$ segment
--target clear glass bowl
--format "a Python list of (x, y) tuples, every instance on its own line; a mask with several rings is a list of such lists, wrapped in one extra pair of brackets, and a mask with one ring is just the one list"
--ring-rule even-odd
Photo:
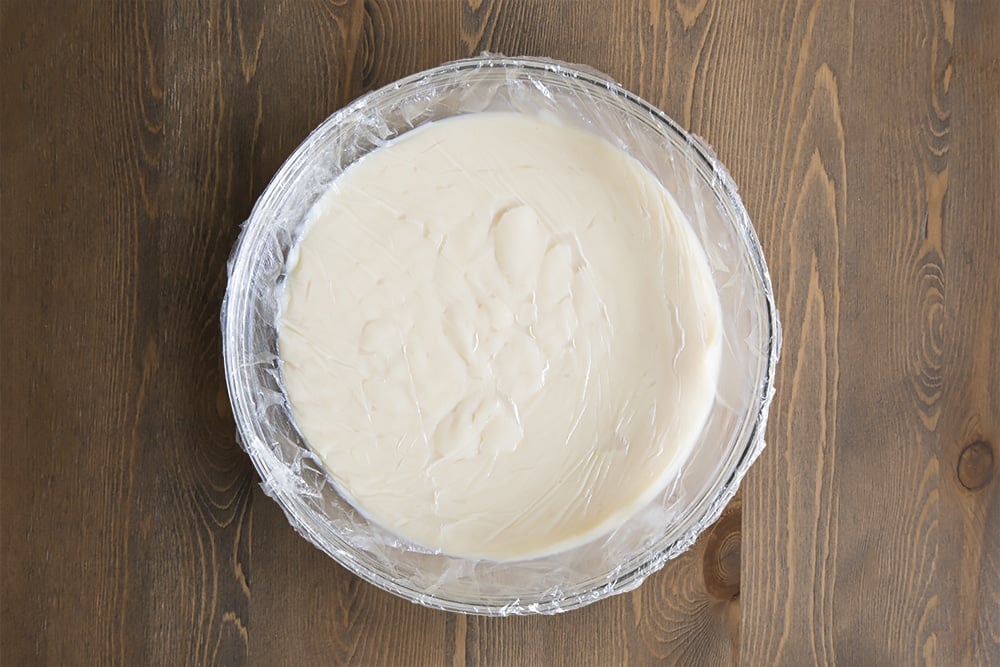
[[(239, 438), (261, 476), (263, 489), (279, 502), (292, 526), (319, 548), (360, 577), (392, 593), (428, 606), (458, 612), (497, 615), (559, 612), (583, 606), (613, 594), (631, 590), (685, 549), (717, 518), (764, 445), (763, 438), (781, 335), (769, 278), (758, 241), (732, 179), (707, 146), (660, 111), (599, 73), (544, 59), (482, 57), (450, 63), (403, 79), (360, 98), (324, 121), (285, 162), (254, 207), (232, 254), (222, 322), (226, 375)], [(590, 543), (556, 555), (519, 562), (475, 561), (433, 552), (407, 542), (366, 519), (342, 498), (295, 428), (282, 389), (276, 342), (277, 294), (283, 280), (287, 257), (308, 209), (347, 166), (390, 139), (427, 122), (459, 114), (495, 110), (547, 114), (595, 133), (637, 158), (670, 190), (706, 249), (723, 309), (724, 340), (719, 389), (706, 427), (678, 479), (622, 527)]]

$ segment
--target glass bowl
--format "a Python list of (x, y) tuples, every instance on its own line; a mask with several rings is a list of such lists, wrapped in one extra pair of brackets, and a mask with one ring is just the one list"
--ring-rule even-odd
[[(261, 476), (263, 489), (280, 504), (293, 528), (356, 575), (392, 593), (427, 606), (452, 611), (496, 616), (567, 611), (634, 588), (686, 548), (717, 518), (764, 445), (764, 431), (780, 344), (780, 329), (769, 278), (758, 240), (731, 178), (706, 145), (649, 104), (598, 72), (549, 60), (485, 56), (451, 63), (411, 76), (365, 95), (332, 115), (311, 133), (279, 170), (254, 207), (233, 251), (222, 315), (225, 371), (239, 439)], [(464, 113), (499, 110), (543, 114), (589, 130), (635, 157), (669, 189), (705, 248), (722, 306), (724, 335), (719, 389), (705, 428), (676, 481), (618, 529), (573, 550), (531, 560), (504, 562), (465, 559), (431, 551), (406, 541), (366, 519), (341, 496), (295, 428), (282, 387), (277, 351), (276, 314), (287, 258), (310, 207), (347, 166), (394, 137), (428, 122)]]

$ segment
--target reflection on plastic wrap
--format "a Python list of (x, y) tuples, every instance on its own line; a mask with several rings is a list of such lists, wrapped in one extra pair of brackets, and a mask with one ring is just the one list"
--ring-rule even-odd
[[(416, 602), (453, 611), (499, 615), (560, 612), (636, 587), (714, 521), (761, 450), (781, 332), (758, 242), (730, 177), (703, 144), (653, 108), (600, 75), (550, 61), (485, 57), (441, 66), (365, 96), (325, 121), (284, 165), (256, 205), (233, 254), (223, 317), (227, 378), (241, 441), (262, 476), (264, 490), (281, 504), (290, 522), (302, 535), (363, 578)], [(488, 238), (462, 241), (461, 228), (415, 227), (406, 271), (396, 276), (375, 242), (389, 232), (362, 225), (334, 225), (325, 245), (311, 241), (292, 253), (304, 229), (313, 235), (324, 195), (352, 207), (351, 169), (332, 191), (331, 184), (356, 160), (417, 126), (471, 112), (520, 112), (483, 115), (563, 128), (596, 162), (611, 165), (609, 173), (629, 173), (633, 184), (649, 178), (647, 192), (669, 191), (663, 210), (676, 212), (673, 238), (662, 235), (672, 224), (661, 220), (638, 238), (659, 274), (607, 271), (617, 261), (607, 229), (551, 229), (544, 186), (530, 203), (489, 203)], [(501, 486), (483, 494), (490, 481), (530, 470), (509, 445), (529, 436), (576, 444), (578, 453), (595, 450), (600, 432), (620, 433), (626, 464), (607, 465), (599, 455), (577, 456), (579, 467), (558, 472), (569, 483), (543, 494), (544, 476), (524, 480), (528, 494)], [(320, 324), (340, 328), (359, 354), (337, 367), (338, 349), (317, 350), (307, 330), (316, 301), (303, 297), (314, 283), (338, 297), (369, 295), (388, 280), (382, 300), (369, 297), (353, 319)], [(438, 471), (422, 486), (406, 475), (365, 479), (362, 466), (351, 472), (352, 434), (389, 469), (406, 464), (399, 452), (414, 451), (410, 465)], [(451, 489), (484, 445), (504, 475), (466, 476), (477, 489), (479, 524), (460, 521), (461, 494)], [(443, 283), (466, 287), (446, 297), (415, 290), (402, 302), (394, 301), (403, 278), (422, 267), (441, 274), (450, 256), (454, 273)], [(325, 401), (344, 408), (339, 431), (301, 409), (332, 365), (342, 370)], [(615, 352), (644, 337), (693, 336), (661, 347), (670, 358), (642, 360)], [(710, 305), (700, 310), (679, 307), (666, 282), (683, 280)], [(339, 245), (348, 252), (330, 277), (309, 251)], [(392, 414), (381, 445), (364, 423), (372, 417), (373, 401)], [(688, 358), (702, 364), (703, 401), (682, 368)], [(454, 378), (439, 367), (423, 369), (411, 354), (421, 358), (454, 358)], [(693, 433), (678, 434), (669, 406), (692, 416)], [(433, 150), (419, 142), (436, 123), (393, 144)], [(476, 242), (490, 248), (489, 262), (478, 268), (470, 262)], [(618, 302), (602, 299), (607, 294), (636, 293), (632, 311)], [(372, 383), (393, 368), (408, 371), (399, 381)], [(525, 418), (535, 403), (560, 419)], [(651, 441), (681, 443), (655, 457)], [(299, 428), (331, 467), (330, 475), (300, 435)], [(692, 312), (715, 314), (702, 322), (684, 321)], [(714, 289), (697, 292), (699, 274)], [(284, 364), (278, 367), (279, 320)], [(656, 386), (674, 389), (670, 397), (658, 396)], [(421, 406), (413, 400), (418, 387), (427, 398)], [(677, 396), (678, 378), (692, 389)], [(676, 254), (685, 243), (701, 252)], [(296, 405), (295, 427), (286, 391)], [(628, 200), (651, 208), (639, 195)], [(602, 284), (613, 275), (621, 284)]]

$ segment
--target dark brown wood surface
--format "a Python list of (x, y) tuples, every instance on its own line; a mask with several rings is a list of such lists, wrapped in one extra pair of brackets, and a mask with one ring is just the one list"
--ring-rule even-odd
[[(0, 6), (0, 218), (2, 226), (0, 661), (3, 665), (585, 665), (650, 664), (1000, 665), (1000, 4), (994, 0), (642, 0), (342, 0), (201, 0), (4, 0)], [(230, 248), (253, 203), (283, 160), (314, 126), (353, 97), (409, 73), (482, 50), (555, 57), (601, 68), (710, 142), (738, 181), (770, 265), (786, 334), (766, 449), (720, 524), (640, 589), (559, 617), (488, 619), (435, 612), (392, 597), (357, 579), (299, 538), (267, 496), (235, 440), (222, 371), (218, 317)]]

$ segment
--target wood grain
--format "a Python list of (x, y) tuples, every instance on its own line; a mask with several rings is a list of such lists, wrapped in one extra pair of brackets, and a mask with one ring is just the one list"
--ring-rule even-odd
[[(979, 597), (981, 590), (995, 591), (995, 572), (979, 560), (991, 489), (974, 498), (956, 488), (955, 470), (960, 451), (974, 435), (995, 444), (997, 409), (997, 332), (977, 333), (996, 308), (997, 265), (981, 258), (1000, 254), (994, 230), (953, 207), (985, 205), (995, 194), (972, 195), (977, 183), (991, 182), (996, 171), (996, 110), (983, 106), (989, 95), (976, 100), (959, 92), (982, 77), (970, 64), (985, 53), (984, 39), (997, 30), (994, 9), (971, 12), (977, 24), (957, 25), (954, 3), (921, 2), (898, 8), (799, 3), (794, 7), (789, 54), (777, 67), (777, 77), (791, 86), (780, 94), (776, 129), (761, 137), (780, 152), (777, 161), (791, 171), (768, 188), (756, 214), (782, 302), (787, 337), (771, 434), (773, 443), (747, 481), (743, 654), (750, 664), (987, 664), (997, 659), (997, 643), (970, 641), (969, 635), (990, 622), (993, 605)], [(974, 277), (969, 262), (958, 268), (960, 247), (981, 255)], [(959, 417), (977, 420), (976, 434), (964, 433)], [(755, 177), (732, 167), (747, 190)], [(954, 181), (968, 188), (959, 196), (949, 192)], [(822, 26), (845, 26), (835, 36)], [(991, 87), (980, 80), (979, 95)]]
[[(972, 195), (977, 180), (994, 184), (1000, 182), (1000, 114), (998, 86), (1000, 79), (1000, 9), (995, 2), (977, 7), (957, 6), (944, 27), (955, 47), (936, 64), (941, 73), (934, 88), (934, 113), (945, 117), (940, 124), (948, 129), (947, 154), (936, 141), (932, 146), (946, 158), (937, 170), (946, 174), (948, 189), (941, 193), (941, 229), (933, 229), (943, 257), (944, 306), (933, 314), (941, 331), (941, 360), (945, 402), (939, 416), (942, 487), (941, 525), (945, 528), (944, 540), (954, 553), (953, 570), (959, 574), (952, 607), (943, 608), (957, 653), (980, 665), (1000, 663), (1000, 333), (1000, 228), (995, 223), (1000, 206), (1000, 190), (989, 186), (980, 196)], [(977, 54), (993, 49), (991, 60), (980, 60)]]
[[(77, 2), (0, 0), (0, 582), (0, 663), (5, 665), (204, 664), (241, 665), (1000, 664), (1000, 188), (1000, 5), (991, 1), (919, 0), (894, 4), (820, 0), (643, 0), (636, 2), (556, 0), (342, 0)], [(601, 68), (709, 141), (734, 175), (765, 248), (786, 333), (766, 449), (737, 498), (695, 546), (634, 592), (558, 617), (493, 619), (445, 614), (406, 603), (357, 579), (300, 538), (259, 488), (248, 460), (236, 444), (221, 364), (218, 316), (231, 244), (267, 181), (313, 126), (358, 95), (423, 68), (483, 51), (548, 56)]]
[[(3, 412), (2, 485), (4, 574), (3, 615), (3, 658), (10, 664), (72, 664), (92, 655), (123, 663), (135, 656), (131, 629), (153, 610), (142, 589), (149, 565), (163, 567), (167, 560), (145, 561), (141, 549), (142, 509), (136, 505), (146, 471), (140, 465), (146, 449), (155, 443), (155, 406), (157, 354), (156, 284), (140, 278), (141, 264), (156, 260), (155, 237), (146, 236), (155, 219), (155, 163), (162, 143), (157, 134), (162, 105), (144, 74), (163, 43), (147, 29), (162, 22), (154, 7), (119, 7), (115, 22), (84, 5), (3, 5), (2, 197), (3, 203)], [(44, 19), (58, 13), (63, 19), (57, 29)]]

